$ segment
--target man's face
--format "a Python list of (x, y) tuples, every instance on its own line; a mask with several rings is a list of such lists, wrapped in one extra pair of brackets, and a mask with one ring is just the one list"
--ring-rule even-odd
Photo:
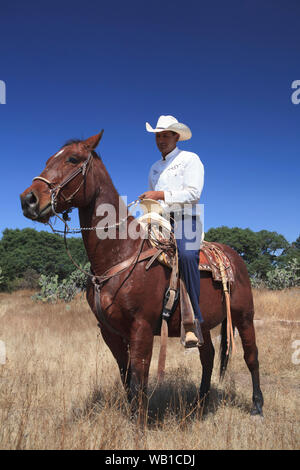
[(179, 134), (175, 133), (171, 131), (163, 131), (155, 134), (156, 142), (157, 146), (163, 157), (164, 157), (175, 149), (177, 142), (179, 138)]

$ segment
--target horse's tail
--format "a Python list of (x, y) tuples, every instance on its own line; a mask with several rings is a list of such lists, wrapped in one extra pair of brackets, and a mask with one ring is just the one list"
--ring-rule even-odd
[(230, 350), (228, 355), (227, 353), (227, 346), (228, 348), (227, 339), (227, 316), (223, 321), (221, 327), (221, 333), (220, 354), (220, 381), (222, 381), (224, 377), (227, 367), (229, 359), (230, 354)]

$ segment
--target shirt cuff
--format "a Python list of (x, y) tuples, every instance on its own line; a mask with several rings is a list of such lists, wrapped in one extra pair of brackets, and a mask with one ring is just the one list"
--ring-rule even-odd
[(170, 191), (164, 191), (164, 202), (167, 204), (171, 204), (173, 203), (172, 198), (172, 192)]

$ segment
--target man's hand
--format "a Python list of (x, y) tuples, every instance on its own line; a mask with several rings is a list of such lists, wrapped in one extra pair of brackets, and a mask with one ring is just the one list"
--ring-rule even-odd
[(139, 199), (147, 199), (160, 200), (164, 200), (164, 191), (147, 191), (143, 193), (139, 196)]

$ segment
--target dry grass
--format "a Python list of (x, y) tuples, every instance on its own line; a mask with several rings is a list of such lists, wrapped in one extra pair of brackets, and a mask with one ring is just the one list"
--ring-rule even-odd
[(293, 289), (288, 289), (278, 292), (279, 291), (263, 290), (254, 290), (255, 309), (256, 313), (254, 318), (258, 319), (271, 320), (278, 319), (296, 321), (300, 322), (300, 288), (295, 288)]
[[(261, 383), (265, 399), (264, 420), (251, 418), (249, 414), (251, 403), (251, 379), (245, 364), (239, 337), (236, 338), (237, 354), (231, 361), (225, 381), (220, 385), (218, 381), (217, 359), (213, 375), (210, 407), (203, 416), (190, 412), (189, 403), (195, 398), (200, 379), (201, 369), (197, 352), (185, 354), (177, 339), (169, 339), (166, 381), (158, 388), (155, 379), (159, 341), (155, 341), (149, 388), (149, 425), (142, 435), (130, 419), (116, 364), (98, 333), (96, 322), (84, 299), (78, 298), (70, 305), (45, 305), (32, 302), (29, 291), (20, 291), (10, 295), (0, 293), (0, 340), (5, 341), (7, 352), (7, 363), (0, 366), (0, 449), (146, 449), (160, 450), (235, 449), (299, 449), (299, 365), (292, 363), (293, 341), (300, 340), (300, 330), (298, 324), (284, 324), (267, 321), (279, 318), (293, 320), (299, 319), (300, 299), (299, 289), (283, 292), (255, 292), (256, 317), (266, 321), (257, 323), (257, 337), (261, 368)], [(218, 341), (215, 333), (216, 350)]]

